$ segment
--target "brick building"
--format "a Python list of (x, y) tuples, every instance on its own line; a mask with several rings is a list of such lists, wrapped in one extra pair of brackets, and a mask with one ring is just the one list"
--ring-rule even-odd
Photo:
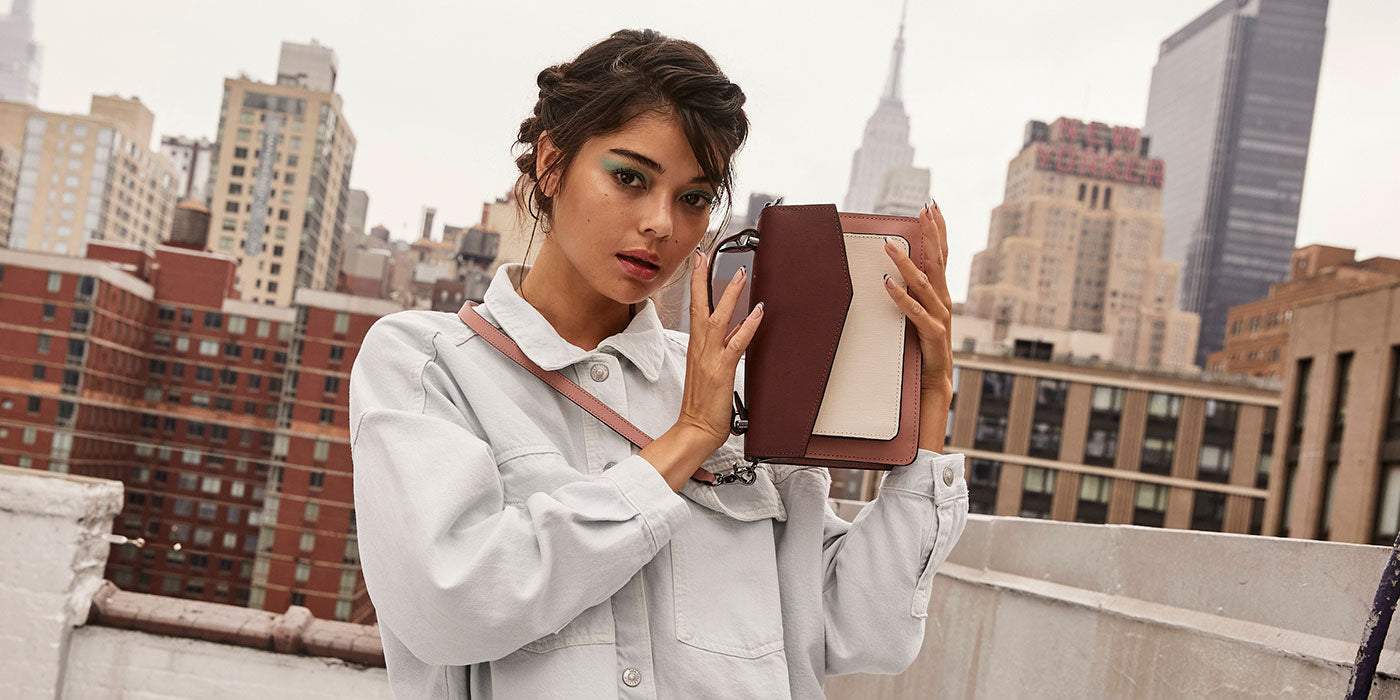
[(1293, 311), (1300, 305), (1322, 301), (1360, 290), (1386, 286), (1400, 280), (1400, 260), (1378, 256), (1360, 261), (1355, 260), (1355, 250), (1315, 244), (1298, 248), (1294, 252), (1288, 280), (1271, 285), (1267, 298), (1229, 308), (1223, 348), (1208, 355), (1207, 369), (1224, 374), (1245, 374), (1258, 377), (1283, 378)]
[(1400, 283), (1399, 279), (1387, 285), (1352, 290), (1299, 304), (1292, 312), (1292, 325), (1310, 332), (1290, 333), (1283, 358), (1284, 387), (1274, 453), (1280, 455), (1277, 477), (1270, 484), (1270, 504), (1264, 534), (1366, 544), (1390, 545), (1400, 531)]
[(356, 578), (347, 417), (348, 371), (363, 332), (380, 316), (400, 308), (395, 304), (322, 292), (297, 297), (294, 307), (282, 308), (241, 300), (234, 289), (235, 261), (226, 256), (161, 245), (150, 254), (132, 246), (92, 241), (84, 258), (0, 249), (0, 389), (0, 463), (122, 480), (128, 496), (116, 531), (145, 539), (145, 546), (115, 545), (105, 575), (125, 589), (259, 607), (301, 601), (320, 617), (350, 619), (358, 590), (361, 611), (369, 607)]

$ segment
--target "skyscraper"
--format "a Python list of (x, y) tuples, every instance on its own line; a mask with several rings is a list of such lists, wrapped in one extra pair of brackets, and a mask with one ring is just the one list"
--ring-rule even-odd
[[(905, 12), (902, 7), (899, 31), (893, 47), (890, 66), (883, 92), (876, 110), (866, 123), (862, 143), (853, 156), (849, 185), (842, 206), (842, 212), (880, 212), (881, 203), (894, 202), (894, 208), (889, 213), (906, 214), (902, 203), (910, 199), (908, 190), (912, 182), (916, 187), (921, 176), (909, 172), (915, 151), (909, 141), (909, 119), (902, 102), (901, 73), (904, 44), (903, 36)], [(903, 169), (893, 178), (885, 177), (896, 168)], [(926, 171), (924, 171), (925, 185), (922, 199), (927, 199)]]
[(1294, 246), (1326, 24), (1327, 0), (1224, 0), (1163, 41), (1152, 78), (1144, 133), (1172, 172), (1163, 189), (1164, 257), (1183, 263), (1176, 306), (1202, 315), (1196, 363), (1204, 366), (1207, 354), (1222, 347), (1228, 308), (1267, 297), (1270, 284), (1286, 280)]
[(1009, 164), (1003, 203), (993, 210), (987, 248), (974, 256), (964, 315), (1014, 325), (1103, 334), (1109, 339), (1111, 351), (1107, 359), (1120, 366), (1144, 369), (1188, 370), (1192, 364), (1199, 321), (1197, 315), (1173, 310), (1171, 295), (1176, 286), (1178, 263), (1161, 259), (1163, 222), (1159, 211), (1160, 193), (1166, 174), (1163, 162), (1153, 157), (1137, 129), (1062, 117), (1051, 124), (1033, 120), (1027, 124), (1022, 150)]
[[(357, 141), (343, 116), (341, 95), (322, 89), (333, 85), (336, 66), (335, 53), (318, 45), (302, 46), (305, 51), (288, 51), (297, 46), (285, 42), (276, 85), (241, 78), (226, 80), (211, 177), (210, 206), (213, 216), (208, 242), (210, 250), (237, 257), (237, 284), (243, 299), (267, 305), (291, 306), (295, 289), (335, 290), (349, 197), (349, 180)], [(321, 67), (316, 68), (308, 57), (320, 57)]]
[(40, 79), (42, 49), (33, 39), (33, 25), (30, 0), (13, 0), (9, 14), (0, 17), (0, 100), (19, 102), (36, 105)]

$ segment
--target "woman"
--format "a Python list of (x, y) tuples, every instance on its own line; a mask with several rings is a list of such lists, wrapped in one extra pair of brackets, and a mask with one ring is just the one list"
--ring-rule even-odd
[[(637, 453), (628, 442), (477, 336), (454, 314), (408, 310), (381, 318), (366, 335), (351, 376), (351, 434), (362, 568), (379, 619), (391, 686), (399, 698), (821, 698), (824, 676), (852, 672), (899, 673), (913, 661), (922, 643), (931, 576), (962, 531), (968, 505), (961, 455), (939, 456), (951, 394), (950, 305), (942, 268), (947, 252), (938, 209), (921, 211), (930, 275), (890, 248), (910, 291), (889, 284), (891, 295), (918, 328), (923, 356), (924, 419), (917, 459), (886, 476), (878, 499), (852, 524), (837, 518), (827, 505), (831, 476), (822, 468), (764, 464), (755, 483), (710, 484), (691, 477), (729, 468), (743, 441), (729, 433), (731, 392), (744, 386), (737, 362), (763, 319), (758, 308), (726, 339), (724, 333), (744, 279), (741, 270), (710, 315), (700, 255), (716, 202), (729, 202), (732, 157), (747, 135), (743, 94), (699, 47), (648, 31), (619, 31), (571, 61), (539, 73), (539, 101), (519, 132), (519, 192), (546, 233), (535, 263), (502, 265), (477, 309), (544, 369), (561, 371), (656, 439)], [(689, 274), (691, 334), (662, 328), (650, 295)]]

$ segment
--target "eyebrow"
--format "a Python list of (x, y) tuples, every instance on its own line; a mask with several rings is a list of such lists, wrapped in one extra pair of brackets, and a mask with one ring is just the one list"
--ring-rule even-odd
[[(664, 174), (665, 170), (661, 165), (652, 159), (646, 156), (631, 150), (623, 148), (611, 148), (610, 152), (629, 158), (655, 171), (660, 174)], [(692, 179), (690, 184), (699, 184), (714, 185), (703, 174)]]

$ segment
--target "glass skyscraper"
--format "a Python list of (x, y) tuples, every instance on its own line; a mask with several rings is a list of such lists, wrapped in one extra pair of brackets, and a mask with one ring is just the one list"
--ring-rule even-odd
[(1161, 207), (1165, 228), (1163, 257), (1183, 263), (1176, 306), (1202, 316), (1195, 363), (1204, 367), (1207, 353), (1222, 348), (1228, 308), (1267, 297), (1270, 284), (1287, 279), (1296, 232), (1326, 25), (1327, 0), (1223, 0), (1164, 41), (1153, 72), (1144, 132), (1167, 169)]

